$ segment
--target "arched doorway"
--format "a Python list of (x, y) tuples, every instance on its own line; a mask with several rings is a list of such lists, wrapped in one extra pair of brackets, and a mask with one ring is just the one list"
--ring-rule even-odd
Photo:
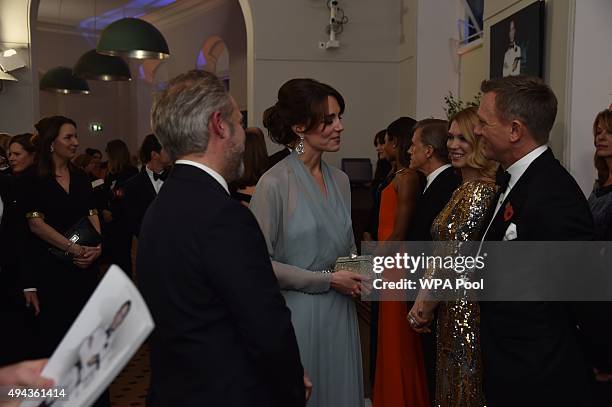
[(213, 73), (225, 83), (227, 89), (229, 90), (230, 78), (230, 69), (229, 52), (226, 44), (224, 40), (218, 36), (214, 35), (205, 40), (196, 58), (196, 68), (205, 70), (209, 72)]

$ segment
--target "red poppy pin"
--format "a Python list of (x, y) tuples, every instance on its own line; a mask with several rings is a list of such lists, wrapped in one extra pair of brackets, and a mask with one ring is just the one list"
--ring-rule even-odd
[(507, 222), (514, 216), (514, 210), (510, 202), (508, 202), (505, 207), (504, 214), (504, 221)]

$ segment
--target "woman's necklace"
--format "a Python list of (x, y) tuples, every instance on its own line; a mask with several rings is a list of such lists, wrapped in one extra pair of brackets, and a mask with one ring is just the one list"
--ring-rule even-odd
[(395, 176), (405, 171), (407, 168), (404, 167), (394, 172), (390, 172), (387, 176), (384, 183), (383, 183), (385, 186), (389, 184), (393, 179), (394, 181)]

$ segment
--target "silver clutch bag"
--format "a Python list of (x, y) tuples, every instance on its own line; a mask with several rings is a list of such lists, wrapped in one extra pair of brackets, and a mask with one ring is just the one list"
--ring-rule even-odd
[(355, 272), (362, 275), (372, 279), (374, 275), (373, 268), (373, 256), (369, 255), (363, 255), (361, 256), (353, 255), (351, 256), (343, 257), (339, 257), (336, 262), (334, 268), (334, 272), (340, 271), (342, 270)]

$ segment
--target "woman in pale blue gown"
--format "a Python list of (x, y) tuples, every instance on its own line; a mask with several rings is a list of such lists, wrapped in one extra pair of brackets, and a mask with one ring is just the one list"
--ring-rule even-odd
[(310, 79), (295, 79), (287, 82), (279, 89), (278, 102), (264, 113), (264, 124), (273, 140), (280, 144), (293, 146), (292, 153), (265, 173), (258, 183), (250, 205), (265, 236), (275, 273), (292, 316), (303, 365), (313, 384), (313, 390), (308, 407), (341, 406), (358, 407), (364, 404), (361, 353), (357, 316), (353, 296), (360, 295), (362, 276), (348, 271), (330, 273), (338, 257), (347, 256), (355, 252), (350, 203), (350, 185), (347, 175), (321, 160), (322, 153), (339, 151), (342, 126), (341, 116), (344, 110), (344, 99), (335, 89)]

